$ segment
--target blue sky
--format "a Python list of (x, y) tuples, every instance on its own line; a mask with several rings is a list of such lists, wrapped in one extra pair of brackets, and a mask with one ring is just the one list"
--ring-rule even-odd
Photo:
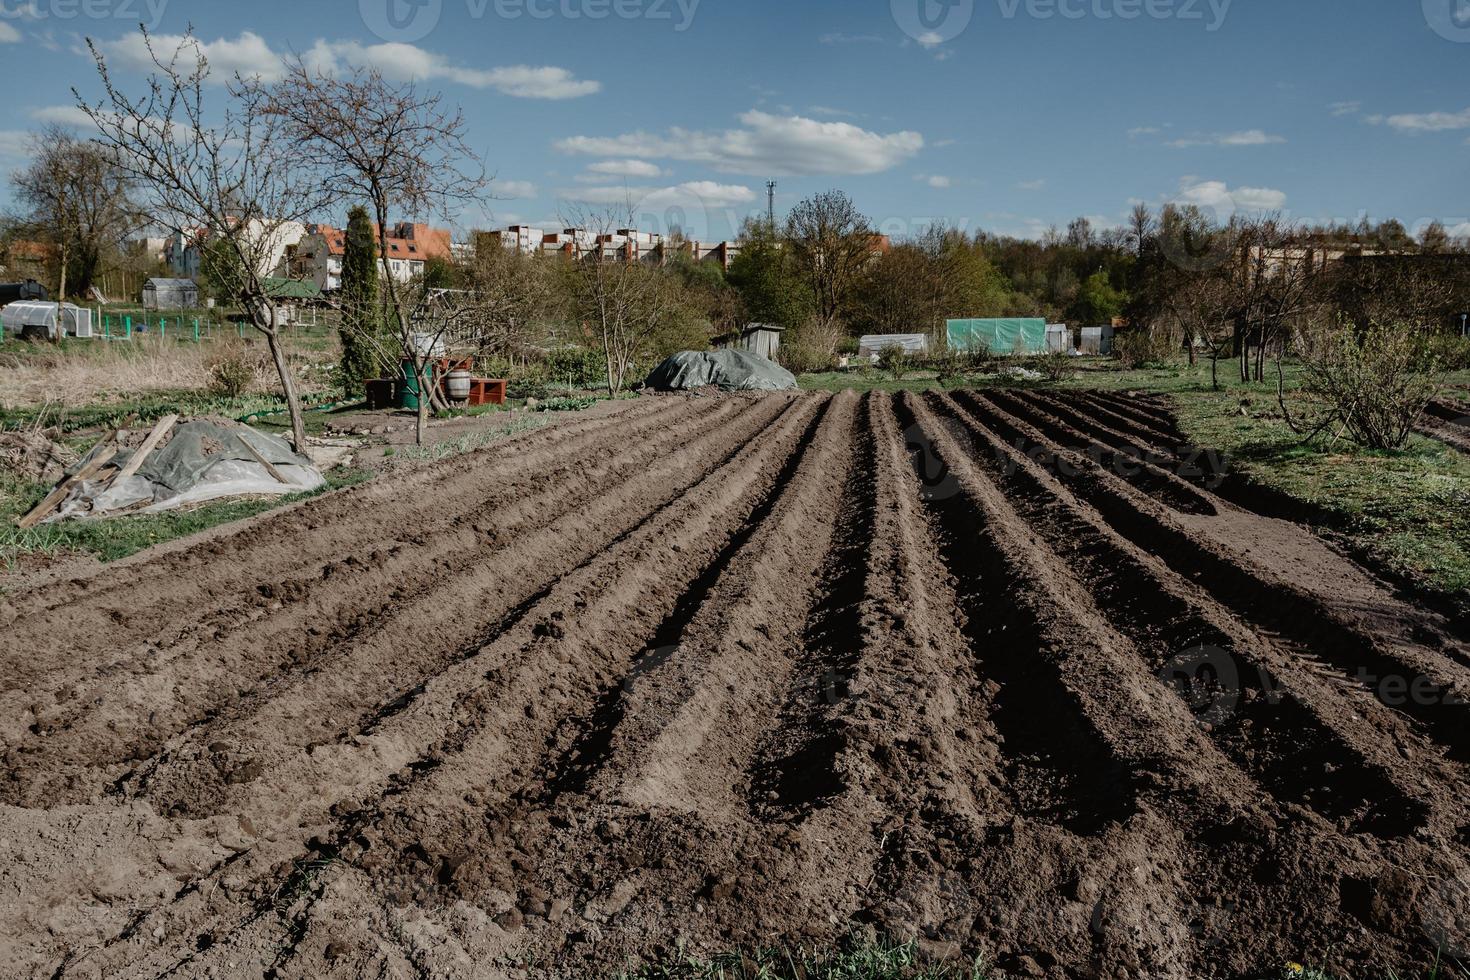
[(675, 222), (704, 237), (725, 237), (745, 214), (765, 209), (765, 179), (778, 179), (778, 210), (816, 190), (843, 188), (882, 230), (901, 236), (931, 221), (1030, 236), (1083, 214), (1102, 224), (1122, 223), (1133, 201), (1182, 200), (1227, 212), (1275, 207), (1300, 220), (1397, 217), (1413, 228), (1436, 218), (1470, 236), (1470, 3), (1465, 0), (423, 0), (320, 0), (224, 2), (189, 0), (0, 0), (0, 48), (10, 96), (0, 110), (0, 166), (11, 170), (23, 159), (24, 133), (44, 120), (72, 120), (70, 87), (96, 95), (95, 77), (81, 40), (95, 37), (125, 79), (135, 80), (137, 23), (174, 36), (192, 23), (217, 69), (272, 72), (279, 54), (295, 50), (326, 64), (369, 60), (392, 77), (415, 77), (463, 107), (472, 142), (497, 178), (485, 214), (461, 214), (462, 227), (524, 222), (551, 227), (577, 198), (602, 206), (637, 201), (640, 225), (661, 232)]

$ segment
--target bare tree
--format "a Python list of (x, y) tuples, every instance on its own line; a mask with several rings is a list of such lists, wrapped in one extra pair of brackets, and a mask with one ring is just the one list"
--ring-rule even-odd
[(137, 185), (157, 222), (176, 229), (202, 229), (228, 268), (225, 278), (230, 293), (253, 325), (266, 339), (290, 413), (293, 443), (298, 453), (305, 450), (305, 429), (294, 379), (279, 333), (278, 310), (265, 281), (284, 241), (302, 224), (336, 201), (336, 189), (306, 167), (290, 133), (266, 108), (265, 92), (258, 82), (237, 76), (225, 88), (227, 96), (222, 113), (205, 101), (210, 69), (201, 46), (189, 32), (173, 52), (158, 51), (146, 29), (142, 36), (154, 66), (143, 95), (130, 98), (116, 85), (101, 51), (88, 41), (107, 96), (93, 105), (74, 92), (77, 102), (98, 128), (97, 141)]
[(1241, 381), (1262, 380), (1267, 349), (1273, 346), (1279, 351), (1285, 344), (1294, 326), (1304, 323), (1320, 310), (1324, 295), (1317, 252), (1302, 243), (1300, 234), (1274, 214), (1255, 219), (1234, 222), (1229, 232), (1237, 262), (1230, 274), (1234, 353), (1239, 359)]
[(481, 235), (465, 270), (474, 299), (477, 347), (484, 353), (510, 361), (525, 360), (536, 324), (546, 316), (552, 299), (552, 261), (537, 255), (520, 255)]
[(786, 236), (800, 274), (810, 286), (818, 314), (826, 320), (837, 320), (845, 313), (873, 255), (873, 232), (868, 219), (859, 212), (852, 200), (840, 191), (828, 191), (802, 201), (792, 209), (788, 218)]
[[(69, 285), (84, 296), (93, 284), (104, 250), (120, 245), (129, 232), (139, 225), (138, 209), (129, 196), (129, 179), (112, 152), (102, 145), (79, 138), (59, 126), (47, 126), (31, 138), (31, 163), (11, 177), (17, 201), (26, 209), (21, 219), (30, 236), (51, 243), (57, 256), (57, 306), (66, 301)], [(56, 341), (61, 341), (62, 318), (58, 311)]]
[[(337, 74), (314, 70), (298, 57), (261, 105), (271, 119), (278, 121), (317, 170), (318, 179), (345, 195), (367, 201), (375, 219), (381, 261), (387, 262), (390, 214), (417, 218), (437, 213), (447, 217), (453, 207), (474, 200), (487, 183), (482, 164), (466, 143), (462, 113), (443, 107), (441, 94), (421, 93), (413, 83), (394, 84), (386, 81), (377, 69), (356, 67)], [(390, 268), (385, 268), (381, 293), (386, 321), (396, 328), (404, 357), (411, 360), (420, 393), (416, 437), (423, 444), (431, 401), (430, 369), (433, 348), (414, 335), (424, 333), (413, 323), (414, 308), (422, 308)]]
[(595, 240), (631, 223), (623, 220), (629, 216), (612, 210), (601, 214), (575, 210), (562, 220), (566, 227), (585, 230), (592, 244), (584, 250), (579, 243), (564, 269), (569, 314), (592, 330), (606, 358), (608, 393), (615, 396), (625, 387), (628, 373), (656, 335), (685, 313), (680, 281), (660, 268), (606, 252)]

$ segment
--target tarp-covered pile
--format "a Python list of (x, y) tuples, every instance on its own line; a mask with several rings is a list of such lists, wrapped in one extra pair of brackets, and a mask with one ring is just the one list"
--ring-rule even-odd
[(727, 349), (711, 352), (686, 351), (672, 355), (651, 372), (646, 381), (647, 387), (662, 391), (692, 390), (711, 386), (728, 391), (768, 391), (793, 390), (798, 387), (795, 376), (767, 358), (740, 350)]
[(123, 513), (155, 513), (222, 497), (291, 494), (319, 488), (326, 481), (307, 457), (296, 455), (286, 441), (234, 422), (197, 420), (175, 426), (167, 443), (151, 451), (133, 475), (121, 476), (138, 447), (118, 449), (105, 440), (79, 461), (71, 472), (82, 473), (99, 454), (115, 452), (106, 468), (97, 471), (95, 477), (74, 483), (50, 520), (105, 517)]

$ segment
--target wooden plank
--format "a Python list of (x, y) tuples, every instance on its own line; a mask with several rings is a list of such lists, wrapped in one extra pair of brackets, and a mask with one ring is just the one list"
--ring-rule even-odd
[(158, 421), (141, 446), (133, 454), (120, 472), (114, 477), (112, 482), (116, 482), (133, 476), (167, 433), (172, 429), (178, 418), (176, 414), (167, 414)]
[(109, 446), (101, 451), (75, 474), (61, 481), (37, 506), (18, 521), (18, 527), (25, 529), (33, 527), (60, 505), (75, 485), (91, 478), (110, 462), (117, 452), (116, 446)]
[(280, 470), (268, 460), (246, 439), (242, 436), (240, 440), (247, 450), (268, 472), (277, 482), (288, 485), (293, 483), (282, 474)]

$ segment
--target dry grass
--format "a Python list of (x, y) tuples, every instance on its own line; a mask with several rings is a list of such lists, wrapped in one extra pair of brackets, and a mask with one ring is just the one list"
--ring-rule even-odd
[(65, 408), (122, 402), (146, 393), (209, 390), (213, 384), (212, 369), (225, 360), (240, 360), (253, 375), (247, 393), (266, 394), (279, 389), (271, 359), (262, 342), (248, 343), (229, 338), (199, 344), (140, 337), (128, 343), (74, 342), (61, 346), (7, 343), (0, 351), (0, 410), (50, 405)]

